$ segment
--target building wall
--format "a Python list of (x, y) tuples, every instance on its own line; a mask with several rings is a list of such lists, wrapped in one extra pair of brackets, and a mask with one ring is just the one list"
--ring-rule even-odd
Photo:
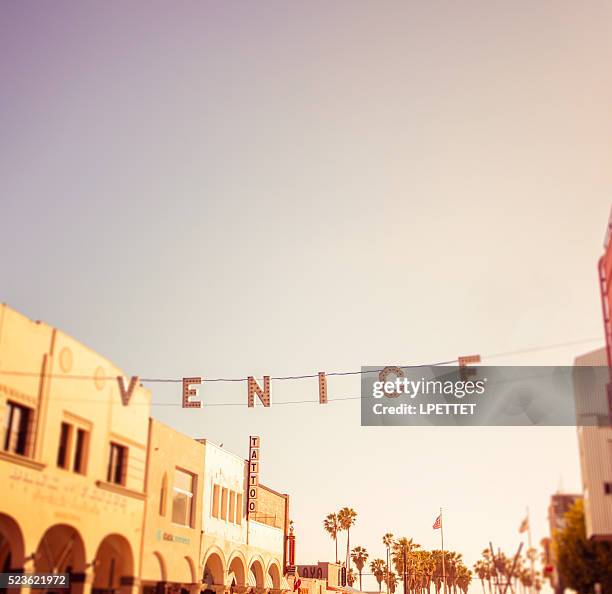
[(307, 578), (319, 580), (324, 580), (328, 587), (341, 587), (341, 572), (342, 568), (340, 564), (327, 562), (319, 562), (315, 565), (297, 565), (297, 571), (301, 579)]
[[(41, 322), (34, 322), (3, 304), (0, 308), (0, 418), (2, 422), (0, 449), (0, 477), (3, 487), (0, 515), (0, 536), (4, 544), (3, 563), (14, 569), (47, 570), (70, 567), (86, 589), (92, 585), (131, 588), (139, 569), (144, 503), (144, 485), (150, 393), (141, 386), (136, 386), (130, 406), (122, 405), (116, 376), (124, 374), (117, 367), (65, 334)], [(9, 408), (14, 404), (27, 407), (30, 412), (25, 453), (5, 451)], [(124, 468), (123, 485), (111, 484), (107, 479), (111, 441), (127, 448), (127, 463)], [(57, 466), (62, 422), (71, 427), (66, 459), (67, 469)], [(81, 472), (75, 472), (73, 466), (78, 428), (87, 436)], [(89, 376), (85, 380), (69, 376)]]
[[(201, 542), (202, 510), (204, 483), (204, 446), (193, 439), (151, 418), (149, 428), (149, 457), (146, 484), (147, 498), (145, 518), (143, 556), (141, 578), (143, 583), (171, 582), (177, 584), (193, 584), (200, 580), (199, 555)], [(186, 524), (173, 515), (174, 505), (181, 506), (181, 501), (174, 502), (174, 486), (183, 487), (177, 476), (177, 470), (191, 474), (193, 479), (193, 494), (191, 508)]]
[[(137, 383), (128, 406), (122, 403), (117, 376), (125, 376), (122, 370), (67, 335), (41, 322), (34, 322), (2, 304), (0, 311), (0, 479), (4, 488), (0, 500), (0, 571), (71, 572), (73, 593), (88, 594), (92, 588), (132, 594), (140, 589), (140, 577), (147, 589), (164, 582), (194, 585), (188, 589), (199, 592), (202, 575), (213, 573), (218, 593), (224, 585), (251, 586), (278, 590), (289, 587), (283, 577), (285, 537), (288, 527), (288, 497), (262, 486), (266, 522), (246, 519), (246, 460), (210, 443), (197, 441), (149, 418), (151, 394)], [(177, 523), (173, 517), (173, 488), (181, 470), (192, 474), (193, 510), (187, 524)], [(234, 494), (233, 517), (213, 517), (214, 486)], [(12, 430), (21, 410), (30, 412), (24, 441)], [(110, 464), (119, 451), (127, 453), (123, 466)]]
[(250, 515), (257, 521), (278, 528), (283, 528), (286, 520), (286, 498), (281, 494), (277, 493), (264, 485), (260, 485), (258, 490), (257, 507), (257, 511)]
[[(209, 441), (202, 440), (205, 447), (204, 480), (205, 487), (202, 514), (202, 527), (206, 534), (238, 543), (246, 543), (247, 537), (245, 516), (246, 510), (245, 493), (246, 489), (245, 468), (245, 460)], [(222, 494), (223, 488), (241, 497), (240, 510), (236, 509), (234, 513), (239, 513), (239, 523), (232, 522), (213, 516), (213, 502), (216, 485)]]
[(324, 594), (328, 593), (326, 581), (324, 579), (308, 578), (300, 578), (299, 594)]
[[(246, 513), (246, 460), (205, 440), (201, 440), (205, 446), (204, 479), (205, 488), (202, 515), (203, 542), (201, 564), (205, 578), (211, 584), (231, 586), (233, 581), (238, 586), (274, 587), (278, 589), (284, 572), (284, 552), (286, 528), (285, 521), (279, 527), (248, 519)], [(233, 521), (226, 513), (224, 518), (215, 505), (215, 487), (241, 497), (241, 504), (235, 507)], [(277, 513), (276, 500), (280, 498), (288, 505), (288, 499), (267, 488), (269, 496), (267, 500), (269, 508)], [(260, 484), (260, 492), (264, 491)]]
[[(582, 477), (587, 537), (597, 539), (612, 539), (612, 430), (606, 417), (604, 426), (586, 426), (578, 428), (578, 437)], [(575, 389), (578, 394), (578, 401), (594, 403), (593, 408), (600, 410), (607, 410), (607, 396), (605, 382), (588, 383), (578, 370), (575, 376)], [(605, 349), (600, 349), (575, 358), (575, 366), (604, 366), (608, 364)]]

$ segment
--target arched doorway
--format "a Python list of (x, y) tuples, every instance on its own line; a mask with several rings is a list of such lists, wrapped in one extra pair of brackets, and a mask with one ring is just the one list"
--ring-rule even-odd
[[(86, 560), (84, 543), (78, 531), (70, 525), (60, 524), (47, 529), (39, 543), (34, 558), (35, 573), (70, 573), (71, 592), (82, 592)], [(52, 588), (44, 591), (48, 593), (56, 593), (65, 594), (65, 590)]]
[(94, 577), (92, 589), (92, 594), (117, 594), (121, 592), (128, 594), (131, 590), (134, 579), (134, 569), (133, 556), (130, 544), (124, 536), (113, 534), (105, 537), (99, 545), (94, 562)]
[[(25, 550), (24, 542), (22, 533), (16, 521), (6, 514), (0, 514), (0, 572), (6, 573), (16, 571), (22, 571), (24, 566)], [(0, 593), (5, 594), (8, 590), (0, 587)]]
[(203, 586), (202, 591), (206, 592), (210, 594), (215, 592), (213, 586), (220, 586), (225, 585), (224, 579), (225, 575), (225, 565), (222, 553), (215, 551), (210, 551), (206, 557), (203, 572)]
[(279, 567), (276, 562), (272, 561), (268, 569), (268, 574), (271, 580), (272, 586), (275, 589), (280, 589), (281, 583), (281, 575)]
[(248, 584), (250, 586), (262, 588), (265, 587), (265, 581), (264, 568), (263, 564), (261, 560), (256, 558), (252, 561), (249, 569)]
[(231, 587), (242, 586), (246, 586), (246, 562), (239, 552), (235, 552), (232, 557), (229, 564), (229, 574), (228, 585)]
[(25, 554), (24, 542), (22, 533), (16, 521), (6, 514), (0, 514), (0, 572), (7, 572), (23, 569)]
[(167, 570), (166, 563), (161, 553), (157, 551), (153, 551), (153, 560), (149, 565), (149, 571), (147, 571), (147, 579), (142, 579), (142, 594), (163, 594), (165, 590), (165, 586), (167, 581)]

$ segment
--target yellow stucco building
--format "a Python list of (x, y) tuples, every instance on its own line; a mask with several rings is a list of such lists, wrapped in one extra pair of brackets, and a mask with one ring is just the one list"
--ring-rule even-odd
[(155, 594), (165, 591), (171, 594), (186, 589), (192, 594), (200, 591), (201, 577), (199, 569), (201, 544), (203, 471), (204, 467), (204, 446), (193, 439), (151, 418), (150, 424), (146, 487), (147, 496), (145, 513), (141, 579), (144, 594)]
[(288, 528), (288, 497), (261, 485), (258, 515), (246, 516), (247, 461), (207, 441), (193, 439), (150, 418), (151, 393), (138, 383), (132, 384), (115, 365), (62, 332), (42, 322), (33, 322), (4, 304), (0, 308), (0, 527), (0, 571), (70, 573), (72, 591), (85, 594), (133, 593), (158, 594), (194, 594), (201, 591), (245, 593), (248, 589), (258, 594), (287, 590), (285, 550)]
[(0, 503), (0, 562), (3, 571), (52, 572), (71, 572), (74, 590), (102, 592), (119, 589), (125, 594), (137, 588), (145, 497), (144, 488), (150, 393), (139, 385), (135, 387), (130, 406), (123, 406), (117, 381), (107, 379), (123, 374), (114, 365), (61, 332), (43, 323), (31, 321), (3, 304), (0, 310), (0, 410), (3, 430), (0, 454), (0, 481), (2, 488)]

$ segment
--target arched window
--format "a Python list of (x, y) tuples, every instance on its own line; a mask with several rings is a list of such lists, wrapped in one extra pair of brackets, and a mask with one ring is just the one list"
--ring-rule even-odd
[(162, 517), (166, 515), (167, 502), (168, 482), (168, 478), (167, 473), (165, 473), (162, 480), (160, 494), (159, 508), (159, 512)]

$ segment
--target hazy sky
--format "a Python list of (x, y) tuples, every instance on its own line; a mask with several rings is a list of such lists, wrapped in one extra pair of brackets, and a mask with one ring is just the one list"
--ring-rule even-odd
[[(0, 298), (29, 316), (56, 325), (134, 374), (164, 377), (278, 375), (446, 360), (463, 354), (500, 352), (603, 335), (596, 272), (612, 193), (612, 6), (607, 2), (223, 2), (40, 3), (6, 1), (0, 6), (0, 169), (2, 277)], [(536, 542), (547, 533), (546, 506), (556, 488), (580, 489), (576, 435), (574, 429), (360, 428), (358, 401), (280, 406), (279, 401), (317, 398), (316, 380), (273, 385), (273, 408), (265, 410), (231, 406), (192, 411), (158, 404), (179, 402), (179, 386), (153, 387), (156, 417), (196, 437), (206, 437), (246, 456), (249, 433), (262, 435), (262, 482), (290, 494), (300, 562), (332, 559), (333, 544), (320, 527), (324, 515), (348, 504), (360, 514), (351, 541), (382, 557), (381, 535), (388, 530), (434, 548), (440, 541), (430, 527), (440, 505), (446, 509), (446, 543), (473, 561), (490, 540), (509, 550), (519, 545), (518, 524), (530, 505)], [(491, 361), (504, 364), (563, 364), (603, 342)], [(246, 402), (245, 386), (210, 384), (201, 390), (207, 402)], [(358, 395), (358, 379), (330, 380), (330, 397)]]

